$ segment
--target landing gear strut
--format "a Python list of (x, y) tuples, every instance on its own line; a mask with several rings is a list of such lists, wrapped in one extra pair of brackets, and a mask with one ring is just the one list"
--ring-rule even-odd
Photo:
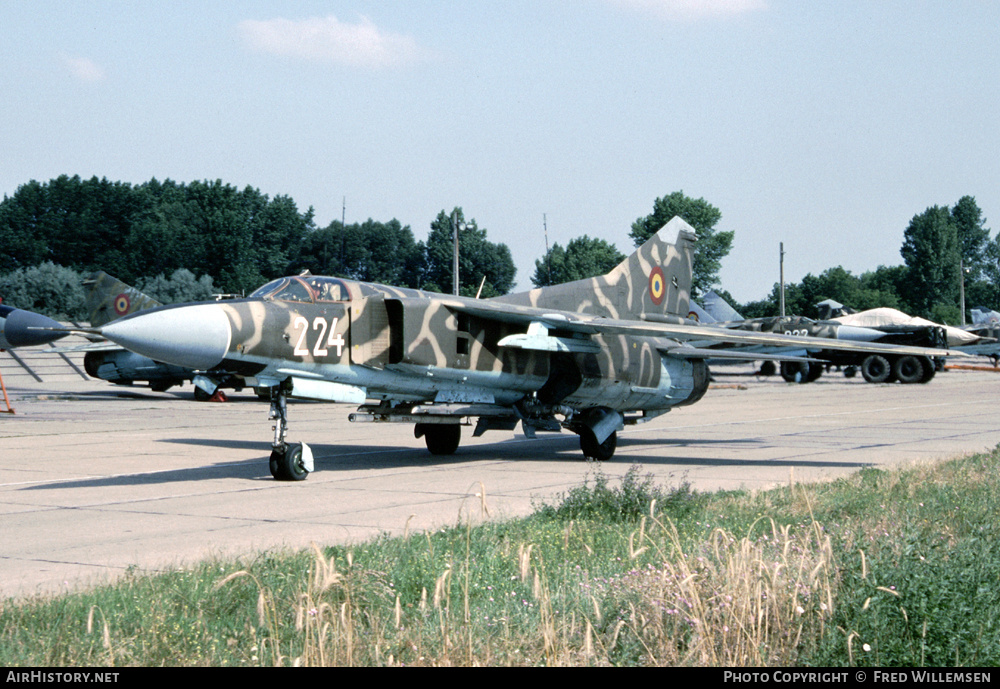
[(269, 461), (269, 467), (272, 477), (277, 480), (286, 481), (303, 481), (313, 469), (313, 461), (311, 449), (305, 444), (286, 444), (287, 427), (287, 393), (283, 385), (271, 387), (271, 403), (269, 415), (269, 419), (275, 420), (272, 450)]

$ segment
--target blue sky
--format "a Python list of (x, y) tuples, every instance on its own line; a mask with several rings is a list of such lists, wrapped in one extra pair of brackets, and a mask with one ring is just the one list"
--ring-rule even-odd
[(400, 219), (422, 240), (438, 211), (458, 206), (514, 252), (519, 289), (529, 288), (535, 259), (544, 254), (543, 213), (547, 216), (549, 241), (564, 244), (581, 234), (605, 238), (630, 253), (629, 225), (651, 211), (654, 199), (678, 190), (721, 208), (719, 229), (736, 231), (734, 248), (723, 264), (722, 285), (741, 301), (764, 298), (778, 278), (778, 242), (784, 241), (789, 282), (839, 264), (855, 273), (901, 262), (899, 251), (908, 221), (931, 205), (951, 205), (964, 195), (974, 195), (988, 220), (1000, 216), (1000, 58), (1000, 3), (983, 1), (800, 2), (789, 0), (560, 0), (448, 2), (38, 2), (0, 4), (0, 193), (11, 195), (21, 183), (67, 174), (127, 181), (216, 179), (294, 198), (301, 210), (313, 206), (319, 226), (340, 218), (345, 197), (347, 222)]

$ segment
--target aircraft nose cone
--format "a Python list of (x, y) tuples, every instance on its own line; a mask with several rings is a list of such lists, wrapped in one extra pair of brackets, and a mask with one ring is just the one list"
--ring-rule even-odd
[(0, 305), (0, 349), (42, 345), (65, 337), (68, 333), (39, 330), (34, 328), (58, 328), (62, 326), (52, 319), (37, 313)]
[(213, 303), (170, 307), (143, 312), (111, 322), (101, 328), (101, 333), (110, 340), (131, 351), (158, 361), (191, 369), (208, 370), (220, 364), (229, 348), (231, 333), (229, 321), (222, 306)]

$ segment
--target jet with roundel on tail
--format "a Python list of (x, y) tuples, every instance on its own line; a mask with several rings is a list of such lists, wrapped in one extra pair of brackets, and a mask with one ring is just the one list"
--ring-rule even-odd
[[(95, 341), (88, 345), (66, 348), (59, 351), (85, 351), (84, 368), (91, 377), (107, 381), (117, 385), (131, 385), (136, 382), (145, 382), (155, 391), (165, 391), (188, 380), (193, 382), (195, 400), (227, 401), (222, 388), (242, 389), (254, 383), (222, 370), (196, 371), (186, 367), (165, 363), (137, 354), (104, 339), (95, 337)], [(162, 306), (162, 303), (115, 277), (102, 271), (87, 276), (82, 283), (88, 289), (85, 300), (91, 326), (98, 328), (127, 315)]]
[(760, 359), (760, 354), (739, 352), (744, 345), (765, 345), (942, 355), (950, 352), (725, 329), (688, 320), (695, 230), (676, 217), (614, 269), (603, 276), (487, 299), (467, 298), (330, 277), (303, 275), (274, 279), (243, 299), (158, 307), (120, 318), (91, 331), (151, 360), (200, 371), (222, 370), (255, 380), (270, 391), (270, 419), (274, 421), (269, 467), (276, 480), (302, 480), (315, 468), (308, 444), (288, 441), (288, 398), (298, 398), (355, 404), (349, 420), (360, 423), (407, 423), (435, 456), (455, 453), (466, 426), (477, 436), (489, 431), (521, 429), (530, 438), (541, 432), (569, 431), (578, 435), (584, 456), (605, 461), (615, 453), (618, 432), (628, 425), (644, 423), (675, 408), (696, 403), (709, 389), (708, 357)]

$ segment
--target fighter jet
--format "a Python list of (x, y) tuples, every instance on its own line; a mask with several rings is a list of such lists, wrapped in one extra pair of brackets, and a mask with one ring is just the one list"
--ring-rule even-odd
[[(127, 350), (117, 345), (102, 341), (85, 346), (84, 367), (89, 376), (120, 385), (130, 385), (135, 381), (147, 382), (153, 390), (162, 392), (187, 380), (193, 380), (195, 400), (225, 401), (226, 397), (221, 388), (226, 387), (242, 390), (246, 383), (242, 377), (233, 375), (223, 370), (195, 371), (189, 368), (163, 363)], [(89, 276), (83, 282), (89, 288), (85, 303), (92, 326), (99, 327), (130, 314), (158, 307), (161, 303), (132, 286), (102, 271)], [(66, 351), (80, 351), (79, 346)]]
[(271, 390), (270, 419), (274, 420), (269, 469), (278, 480), (302, 480), (314, 469), (312, 450), (304, 443), (287, 443), (287, 399), (292, 397), (358, 404), (351, 422), (410, 423), (433, 455), (450, 455), (459, 447), (463, 425), (475, 425), (474, 437), (490, 430), (514, 430), (519, 423), (524, 433), (567, 430), (579, 435), (583, 455), (602, 461), (613, 457), (619, 430), (700, 400), (708, 388), (707, 358), (719, 356), (720, 350), (690, 346), (687, 341), (844, 349), (928, 355), (942, 351), (728, 330), (687, 320), (695, 231), (681, 219), (675, 217), (633, 254), (605, 276), (489, 299), (462, 298), (331, 277), (293, 276), (270, 281), (245, 299), (160, 307), (117, 319), (94, 331), (130, 350), (157, 361), (198, 370), (220, 369), (253, 378)]
[(1000, 313), (985, 306), (971, 308), (973, 324), (964, 326), (962, 329), (983, 339), (977, 342), (957, 346), (955, 349), (969, 354), (989, 357), (995, 368), (1000, 364)]
[(64, 337), (69, 333), (56, 330), (61, 327), (59, 323), (48, 317), (29, 311), (0, 304), (0, 350), (43, 345)]

